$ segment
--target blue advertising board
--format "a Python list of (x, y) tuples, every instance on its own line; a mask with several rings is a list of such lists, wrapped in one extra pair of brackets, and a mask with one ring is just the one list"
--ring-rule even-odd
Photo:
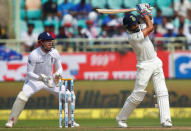
[(191, 78), (191, 52), (187, 52), (189, 53), (175, 53), (174, 61), (175, 67), (175, 78), (180, 78), (187, 79)]

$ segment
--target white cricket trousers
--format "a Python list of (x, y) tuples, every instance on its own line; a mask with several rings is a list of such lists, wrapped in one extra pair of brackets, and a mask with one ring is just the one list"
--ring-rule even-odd
[[(32, 82), (28, 81), (30, 82), (25, 82), (23, 86), (22, 90), (25, 94), (26, 96), (27, 94), (28, 98), (32, 96), (34, 94), (40, 91), (41, 90), (46, 90), (53, 94), (58, 94), (59, 92), (59, 87), (50, 88), (45, 85), (42, 81), (34, 81)], [(62, 88), (62, 92), (64, 95), (65, 91), (65, 87), (63, 84)]]
[(122, 109), (119, 114), (116, 118), (118, 120), (127, 120), (130, 115), (136, 107), (143, 100), (146, 93), (146, 88), (150, 79), (152, 79), (152, 80), (154, 87), (155, 92), (157, 96), (157, 99), (159, 107), (160, 117), (161, 123), (165, 122), (167, 119), (171, 121), (170, 113), (169, 100), (168, 91), (165, 83), (165, 79), (162, 67), (162, 62), (158, 57), (156, 58), (148, 61), (144, 61), (138, 62), (137, 67), (136, 81), (134, 89), (130, 96), (127, 99)]

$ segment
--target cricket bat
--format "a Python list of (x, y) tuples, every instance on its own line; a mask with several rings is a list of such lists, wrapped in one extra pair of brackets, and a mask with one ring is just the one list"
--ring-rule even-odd
[(135, 8), (131, 8), (129, 9), (96, 9), (98, 13), (107, 14), (111, 14), (124, 13), (138, 10)]

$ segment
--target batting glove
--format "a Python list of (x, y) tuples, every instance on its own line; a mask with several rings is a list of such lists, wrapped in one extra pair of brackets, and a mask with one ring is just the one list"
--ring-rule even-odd
[(146, 4), (148, 3), (144, 4), (140, 4), (136, 5), (136, 7), (139, 14), (140, 12), (141, 16), (145, 16), (146, 15), (151, 16), (152, 14), (151, 15), (152, 10), (152, 6), (151, 8), (150, 4)]

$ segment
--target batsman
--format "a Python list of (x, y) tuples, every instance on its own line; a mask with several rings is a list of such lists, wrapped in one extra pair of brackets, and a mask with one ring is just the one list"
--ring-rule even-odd
[(124, 16), (123, 20), (123, 24), (126, 30), (128, 31), (129, 35), (128, 39), (135, 53), (136, 53), (137, 63), (136, 83), (135, 84), (134, 89), (131, 94), (126, 100), (123, 107), (120, 112), (117, 116), (116, 119), (119, 127), (124, 128), (128, 127), (127, 126), (126, 121), (132, 113), (135, 108), (142, 102), (146, 93), (146, 90), (145, 90), (150, 79), (152, 79), (153, 84), (154, 86), (154, 90), (157, 97), (157, 100), (159, 108), (160, 118), (160, 122), (162, 127), (172, 127), (171, 117), (170, 115), (169, 96), (166, 84), (165, 83), (165, 79), (162, 67), (162, 62), (157, 56), (157, 54), (151, 41), (148, 36), (154, 29), (151, 12), (152, 9), (149, 4), (138, 4), (136, 7), (138, 12), (142, 17), (144, 19), (144, 23), (139, 23), (137, 17), (134, 15), (130, 13)]
[[(27, 69), (27, 76), (24, 84), (22, 89), (17, 96), (12, 108), (11, 113), (6, 124), (5, 123), (5, 127), (10, 128), (11, 128), (15, 125), (20, 114), (24, 108), (29, 98), (34, 94), (43, 89), (48, 91), (54, 94), (58, 94), (59, 93), (58, 80), (61, 76), (62, 72), (63, 72), (61, 64), (60, 56), (57, 50), (53, 48), (53, 38), (49, 33), (45, 32), (42, 32), (38, 37), (38, 43), (40, 46), (32, 51), (29, 56), (28, 58)], [(53, 66), (54, 64), (56, 68), (56, 72), (53, 74), (52, 70)], [(62, 89), (62, 93), (65, 94), (65, 86), (63, 85)], [(74, 122), (74, 127), (79, 127), (78, 123)], [(69, 125), (71, 121), (69, 117)], [(72, 100), (69, 100), (69, 105), (71, 101)], [(74, 97), (74, 102), (75, 100), (75, 95)]]

